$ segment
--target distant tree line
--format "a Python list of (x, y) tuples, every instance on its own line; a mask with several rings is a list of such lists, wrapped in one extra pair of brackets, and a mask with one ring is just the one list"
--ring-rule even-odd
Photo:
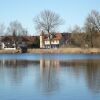
[(17, 21), (14, 21), (10, 22), (9, 26), (6, 28), (4, 24), (1, 24), (0, 27), (0, 36), (14, 36), (12, 35), (21, 36), (27, 36), (28, 34), (28, 33), (27, 29), (24, 28), (21, 23), (16, 20)]
[(86, 19), (83, 27), (79, 27), (81, 26), (75, 25), (71, 30), (70, 28), (70, 33), (72, 33), (70, 38), (70, 42), (71, 42), (70, 46), (79, 47), (92, 47), (90, 48), (96, 47), (100, 47), (100, 13), (98, 11), (94, 10), (92, 10), (88, 15)]
[[(94, 10), (92, 10), (88, 15), (83, 26), (83, 27), (78, 26), (80, 25), (76, 25), (71, 29), (70, 29), (69, 33), (71, 33), (70, 37), (69, 38), (70, 42), (69, 42), (68, 46), (77, 47), (92, 47), (90, 48), (96, 47), (100, 47), (100, 42), (99, 44), (100, 36), (100, 13), (98, 11)], [(45, 11), (40, 12), (40, 14), (34, 17), (34, 22), (36, 30), (38, 30), (38, 32), (39, 32), (43, 31), (49, 35), (49, 39), (51, 42), (51, 33), (57, 32), (56, 31), (60, 25), (64, 24), (64, 21), (59, 15), (52, 11), (48, 10), (43, 10)], [(0, 35), (4, 35), (5, 36), (10, 35), (14, 37), (15, 41), (17, 41), (17, 36), (25, 36), (29, 35), (28, 30), (23, 27), (21, 23), (17, 21), (13, 21), (13, 23), (12, 21), (6, 29), (2, 23), (0, 26)], [(36, 43), (33, 43), (34, 47), (35, 46), (38, 44), (39, 47), (39, 41), (37, 38), (36, 41), (35, 39)], [(67, 48), (67, 45), (66, 46)]]
[[(69, 38), (71, 38), (68, 40), (70, 40), (69, 44), (65, 45), (67, 46), (82, 47), (92, 47), (90, 48), (96, 47), (100, 47), (100, 42), (99, 44), (100, 36), (100, 13), (98, 11), (94, 10), (92, 10), (88, 15), (83, 26), (84, 27), (81, 27), (77, 25), (74, 26), (70, 31), (71, 34)], [(50, 33), (56, 30), (58, 26), (60, 26), (64, 22), (59, 15), (53, 12), (48, 10), (45, 10), (42, 12), (37, 16), (36, 16), (34, 20), (35, 24), (37, 30), (42, 30), (48, 33), (49, 35), (49, 40), (50, 38)]]

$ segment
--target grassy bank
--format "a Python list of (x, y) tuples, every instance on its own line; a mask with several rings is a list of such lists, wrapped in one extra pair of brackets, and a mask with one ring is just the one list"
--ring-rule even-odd
[[(28, 53), (44, 53), (42, 54), (51, 53), (64, 53), (75, 54), (73, 53), (79, 54), (83, 54), (81, 53), (86, 54), (99, 54), (100, 52), (100, 48), (60, 48), (56, 49), (28, 49)], [(8, 54), (21, 53), (17, 51), (19, 50), (0, 50), (0, 53), (3, 54)]]
[(28, 49), (28, 53), (77, 53), (90, 54), (99, 54), (100, 52), (100, 48), (61, 48), (57, 49)]
[(18, 50), (6, 50), (2, 49), (4, 50), (0, 50), (0, 54), (13, 54), (18, 53)]

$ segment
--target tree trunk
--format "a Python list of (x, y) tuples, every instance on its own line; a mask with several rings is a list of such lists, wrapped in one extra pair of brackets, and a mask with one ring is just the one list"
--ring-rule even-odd
[(91, 43), (91, 48), (93, 48), (93, 35), (91, 30), (91, 41), (90, 39)]
[(49, 31), (48, 32), (49, 36), (50, 48), (52, 48), (51, 43), (51, 35)]

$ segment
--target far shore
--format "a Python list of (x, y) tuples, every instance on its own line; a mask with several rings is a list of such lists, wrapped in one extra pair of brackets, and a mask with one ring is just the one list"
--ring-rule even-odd
[[(51, 49), (29, 49), (28, 48), (27, 53), (42, 54), (100, 54), (100, 48), (53, 48)], [(0, 50), (0, 54), (10, 54), (21, 53), (21, 51), (17, 50), (6, 50), (2, 49), (4, 50)]]

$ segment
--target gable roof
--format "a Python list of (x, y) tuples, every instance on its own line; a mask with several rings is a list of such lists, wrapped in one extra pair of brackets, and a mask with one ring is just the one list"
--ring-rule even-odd
[[(51, 39), (54, 40), (58, 40), (62, 39), (62, 34), (60, 33), (51, 33)], [(42, 35), (44, 36), (44, 40), (48, 40), (49, 39), (49, 35), (47, 34)]]

